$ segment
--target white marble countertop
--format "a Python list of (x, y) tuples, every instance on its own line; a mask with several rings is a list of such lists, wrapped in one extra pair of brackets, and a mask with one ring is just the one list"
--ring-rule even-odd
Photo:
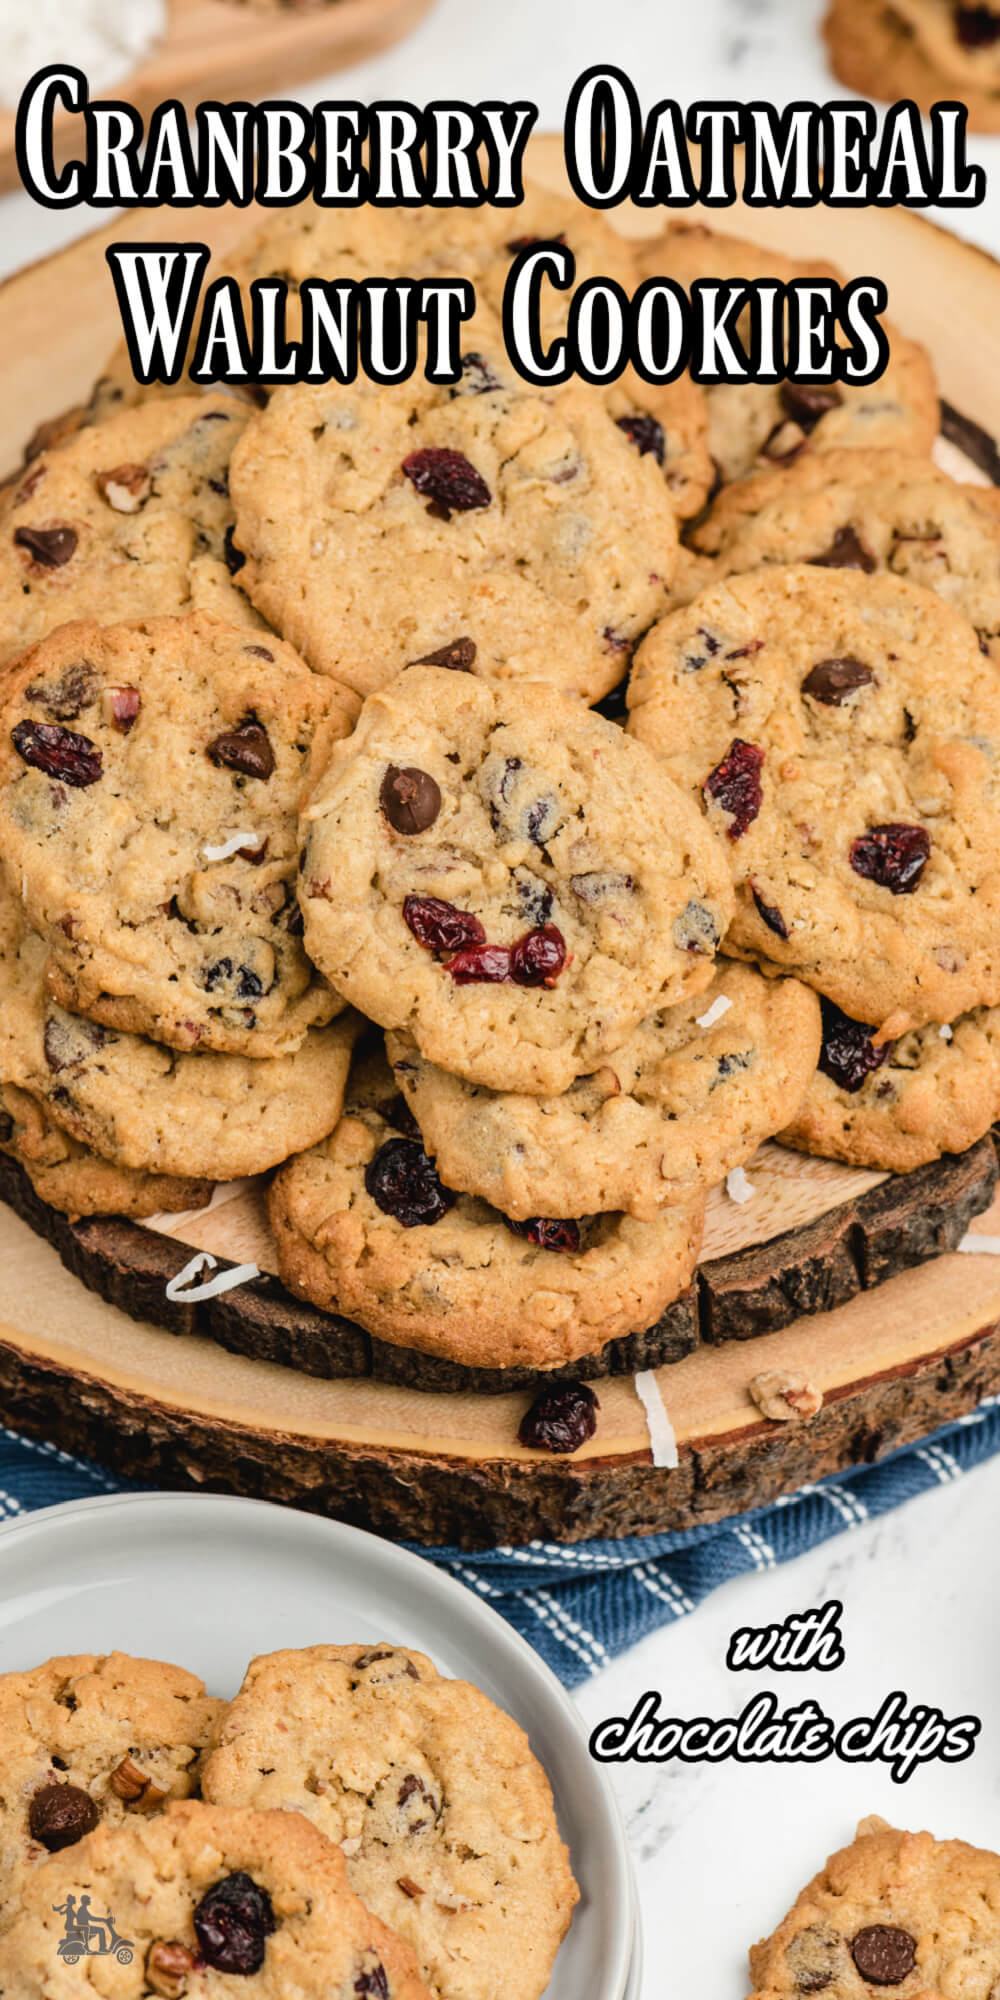
[[(640, 1879), (646, 1954), (644, 1996), (698, 1995), (698, 2000), (744, 2000), (746, 1946), (776, 1923), (829, 1851), (850, 1838), (856, 1819), (870, 1812), (987, 1844), (1000, 1843), (1000, 1731), (996, 1711), (996, 1662), (1000, 1652), (1000, 1611), (992, 1556), (1000, 1539), (999, 1462), (780, 1569), (742, 1579), (718, 1591), (696, 1614), (650, 1638), (586, 1686), (578, 1700), (589, 1723), (628, 1710), (648, 1686), (660, 1689), (662, 1711), (685, 1716), (737, 1714), (754, 1687), (774, 1687), (784, 1705), (811, 1694), (839, 1719), (873, 1710), (894, 1687), (953, 1713), (980, 1712), (987, 1726), (973, 1762), (955, 1766), (930, 1765), (900, 1789), (880, 1767), (819, 1766), (626, 1767), (615, 1775)], [(818, 38), (819, 0), (615, 0), (472, 0), (443, 0), (413, 37), (378, 58), (311, 86), (306, 97), (530, 97), (539, 104), (540, 129), (558, 129), (573, 78), (588, 64), (610, 60), (633, 75), (644, 98), (822, 99), (837, 93)], [(833, 1596), (844, 1600), (848, 1662), (833, 1675), (734, 1675), (723, 1664), (733, 1628), (776, 1620)], [(86, 212), (54, 216), (15, 195), (0, 202), (0, 274), (12, 271), (91, 226)], [(985, 208), (947, 218), (984, 247), (1000, 255), (1000, 203), (994, 186)], [(1000, 176), (1000, 139), (973, 141), (972, 156)], [(817, 217), (817, 250), (822, 251), (822, 214)]]

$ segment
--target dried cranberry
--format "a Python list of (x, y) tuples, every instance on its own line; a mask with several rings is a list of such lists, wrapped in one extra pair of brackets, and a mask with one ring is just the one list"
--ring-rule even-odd
[(873, 827), (853, 841), (850, 850), (850, 863), (854, 872), (897, 895), (912, 894), (917, 888), (931, 851), (930, 837), (924, 827), (904, 823), (887, 823)]
[(499, 390), (502, 386), (485, 356), (478, 352), (471, 352), (460, 356), (461, 380), (452, 390), (452, 395), (461, 394), (481, 395)]
[(193, 1923), (201, 1953), (208, 1965), (218, 1972), (248, 1976), (259, 1971), (264, 1961), (267, 1937), (275, 1931), (276, 1925), (270, 1897), (245, 1871), (237, 1871), (222, 1879), (207, 1892), (193, 1912)]
[(402, 912), (405, 923), (419, 943), (428, 950), (444, 953), (461, 951), (466, 947), (485, 943), (485, 930), (480, 920), (475, 915), (437, 898), (411, 895), (404, 899)]
[(960, 5), (955, 8), (954, 17), (955, 33), (962, 47), (972, 49), (993, 46), (1000, 38), (1000, 14), (987, 5)]
[(504, 945), (491, 945), (484, 942), (458, 951), (447, 963), (447, 970), (454, 981), (460, 985), (475, 983), (505, 983), (511, 979), (511, 958), (512, 948)]
[(429, 498), (448, 513), (481, 509), (490, 505), (492, 496), (482, 477), (461, 452), (441, 447), (427, 447), (409, 455), (402, 463), (402, 470), (421, 496)]
[(645, 413), (635, 413), (617, 419), (617, 427), (622, 430), (641, 455), (652, 454), (661, 467), (664, 461), (666, 446), (665, 434), (661, 425), (653, 416)]
[(836, 530), (831, 547), (824, 553), (810, 560), (810, 566), (857, 570), (867, 574), (873, 573), (877, 568), (877, 559), (863, 544), (853, 527), (847, 525)]
[(875, 1030), (873, 1025), (856, 1022), (845, 1014), (829, 999), (821, 996), (822, 1042), (818, 1068), (846, 1093), (856, 1094), (862, 1087), (868, 1075), (883, 1066), (891, 1057), (895, 1044), (889, 1040), (877, 1046), (872, 1040)]
[(762, 802), (761, 772), (764, 761), (764, 751), (736, 737), (732, 742), (725, 758), (713, 770), (705, 781), (703, 789), (731, 818), (732, 822), (727, 831), (729, 840), (734, 841), (741, 837), (759, 814)]
[(14, 746), (25, 763), (73, 787), (84, 788), (97, 782), (102, 777), (103, 759), (101, 750), (86, 736), (59, 726), (24, 720), (14, 726), (11, 735)]
[(266, 730), (254, 717), (248, 716), (232, 731), (221, 734), (206, 746), (206, 755), (217, 768), (225, 768), (262, 781), (269, 780), (275, 769), (274, 753)]
[(511, 950), (510, 976), (514, 983), (526, 987), (554, 987), (566, 963), (567, 951), (564, 937), (556, 926), (547, 924), (529, 932), (515, 943)]
[(776, 935), (783, 939), (787, 939), (789, 935), (787, 925), (780, 910), (776, 906), (768, 904), (751, 884), (751, 892), (756, 909), (765, 925)]
[(537, 1217), (522, 1221), (509, 1220), (509, 1227), (519, 1236), (547, 1250), (559, 1252), (577, 1252), (580, 1247), (580, 1225), (574, 1220), (557, 1220)]
[(381, 1211), (393, 1217), (405, 1228), (434, 1225), (454, 1205), (455, 1195), (442, 1186), (436, 1168), (419, 1142), (405, 1138), (393, 1138), (384, 1142), (366, 1168), (365, 1177), (366, 1190)]
[(64, 524), (58, 524), (46, 529), (22, 527), (15, 530), (13, 538), (15, 544), (25, 550), (36, 565), (43, 568), (56, 568), (64, 566), (73, 556), (78, 544), (78, 535), (74, 529)]
[(60, 722), (74, 721), (83, 710), (95, 701), (98, 690), (98, 678), (95, 670), (89, 662), (81, 661), (66, 667), (54, 682), (33, 682), (25, 688), (25, 699), (43, 709), (47, 715)]
[(50, 1783), (43, 1786), (32, 1795), (28, 1811), (28, 1825), (31, 1838), (51, 1852), (57, 1852), (77, 1842), (97, 1826), (99, 1819), (98, 1806), (88, 1792), (74, 1785)]
[(857, 1969), (868, 1984), (882, 1986), (902, 1985), (916, 1966), (916, 1941), (909, 1932), (897, 1926), (875, 1925), (860, 1930), (852, 1942), (851, 1951)]
[(354, 1983), (354, 1991), (365, 2000), (389, 2000), (389, 1982), (383, 1966), (371, 1952), (370, 1956), (371, 1963), (362, 1966)]
[(522, 1419), (518, 1433), (519, 1442), (528, 1447), (559, 1453), (572, 1453), (595, 1434), (599, 1406), (598, 1396), (586, 1385), (579, 1382), (562, 1382), (543, 1390)]
[(843, 404), (842, 391), (835, 385), (806, 384), (787, 381), (781, 385), (780, 400), (786, 415), (808, 432), (812, 430), (823, 415)]
[(407, 664), (414, 665), (428, 664), (454, 671), (470, 671), (475, 661), (477, 652), (476, 642), (470, 637), (462, 635), (453, 641)]

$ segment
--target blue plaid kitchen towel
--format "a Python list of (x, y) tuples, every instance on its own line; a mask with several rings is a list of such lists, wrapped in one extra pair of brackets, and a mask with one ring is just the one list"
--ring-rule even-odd
[[(882, 1461), (815, 1484), (768, 1507), (712, 1526), (639, 1539), (594, 1541), (571, 1547), (541, 1542), (471, 1556), (449, 1547), (415, 1551), (443, 1566), (497, 1610), (527, 1639), (568, 1687), (578, 1685), (652, 1630), (688, 1614), (716, 1587), (736, 1576), (782, 1564), (838, 1534), (851, 1531), (940, 1484), (951, 1483), (1000, 1452), (1000, 1396), (984, 1402), (977, 1412)], [(0, 1428), (0, 1517), (10, 1521), (33, 1509), (103, 1493), (137, 1489), (92, 1464)]]

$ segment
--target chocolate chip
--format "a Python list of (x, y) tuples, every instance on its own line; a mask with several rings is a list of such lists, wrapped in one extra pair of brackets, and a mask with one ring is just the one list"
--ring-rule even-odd
[(101, 778), (103, 765), (102, 751), (87, 737), (57, 725), (41, 724), (22, 719), (10, 733), (15, 748), (25, 763), (75, 788), (89, 787)]
[(867, 574), (874, 573), (878, 566), (876, 557), (866, 549), (853, 527), (847, 525), (836, 530), (831, 546), (825, 553), (810, 559), (810, 566), (857, 570)]
[(70, 1784), (47, 1784), (34, 1793), (29, 1805), (28, 1822), (31, 1838), (51, 1852), (58, 1852), (76, 1843), (98, 1825), (100, 1810), (90, 1794), (81, 1788)]
[(931, 851), (930, 837), (925, 828), (907, 823), (886, 823), (869, 829), (853, 841), (850, 848), (850, 865), (856, 873), (897, 895), (913, 894), (918, 886)]
[(438, 1222), (454, 1204), (455, 1194), (443, 1187), (434, 1165), (419, 1143), (403, 1138), (393, 1138), (383, 1143), (365, 1170), (365, 1189), (379, 1209), (399, 1222), (402, 1227), (430, 1226)]
[(276, 1925), (270, 1897), (245, 1871), (237, 1871), (222, 1879), (210, 1889), (195, 1908), (192, 1919), (202, 1956), (210, 1967), (219, 1972), (248, 1976), (259, 1971), (264, 1961), (267, 1937), (275, 1931)]
[(958, 5), (955, 9), (954, 19), (956, 36), (961, 46), (970, 49), (993, 47), (1000, 39), (1000, 13), (986, 5)]
[(905, 1980), (916, 1965), (916, 1941), (907, 1930), (895, 1926), (875, 1925), (861, 1929), (851, 1944), (851, 1953), (859, 1973), (870, 1985), (897, 1986)]
[(461, 636), (448, 644), (407, 664), (412, 665), (428, 664), (456, 671), (470, 671), (475, 661), (477, 650), (475, 641), (467, 636)]
[(275, 768), (274, 754), (266, 730), (254, 717), (247, 717), (240, 723), (235, 731), (223, 733), (206, 746), (206, 754), (216, 767), (231, 769), (249, 777), (264, 781), (270, 778)]
[(580, 1382), (561, 1382), (543, 1390), (523, 1417), (518, 1432), (519, 1442), (528, 1447), (562, 1454), (574, 1452), (594, 1435), (600, 1403), (592, 1389)]
[(380, 788), (380, 804), (385, 817), (396, 832), (405, 836), (417, 835), (428, 829), (438, 817), (442, 802), (440, 789), (433, 777), (417, 767), (400, 767), (389, 765)]
[(786, 415), (808, 432), (813, 429), (821, 417), (842, 404), (843, 398), (840, 388), (835, 384), (806, 384), (787, 381), (781, 385), (780, 400)]
[(89, 662), (81, 661), (68, 666), (54, 682), (33, 682), (24, 690), (24, 698), (43, 709), (47, 715), (61, 722), (75, 720), (84, 708), (92, 704), (97, 694), (98, 682), (96, 671)]
[(13, 538), (15, 544), (25, 550), (37, 566), (44, 568), (56, 568), (64, 566), (73, 556), (78, 545), (78, 536), (76, 530), (66, 524), (58, 524), (46, 529), (22, 527), (15, 530)]
[(246, 560), (246, 555), (236, 547), (234, 539), (234, 529), (232, 525), (226, 528), (223, 540), (223, 553), (225, 562), (230, 574), (235, 575), (244, 567)]
[(802, 693), (825, 705), (840, 706), (854, 693), (861, 688), (875, 684), (875, 675), (869, 667), (852, 657), (826, 659), (817, 663), (802, 682)]

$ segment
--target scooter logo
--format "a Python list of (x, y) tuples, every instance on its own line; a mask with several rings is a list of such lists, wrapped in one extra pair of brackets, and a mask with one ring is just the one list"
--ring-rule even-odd
[(78, 1900), (70, 1894), (62, 1906), (52, 1906), (54, 1913), (65, 1917), (64, 1932), (57, 1953), (66, 1965), (76, 1964), (84, 1956), (112, 1956), (122, 1965), (130, 1964), (134, 1957), (132, 1942), (119, 1935), (115, 1928), (113, 1913), (109, 1911), (102, 1917), (91, 1912), (89, 1895), (85, 1894)]

